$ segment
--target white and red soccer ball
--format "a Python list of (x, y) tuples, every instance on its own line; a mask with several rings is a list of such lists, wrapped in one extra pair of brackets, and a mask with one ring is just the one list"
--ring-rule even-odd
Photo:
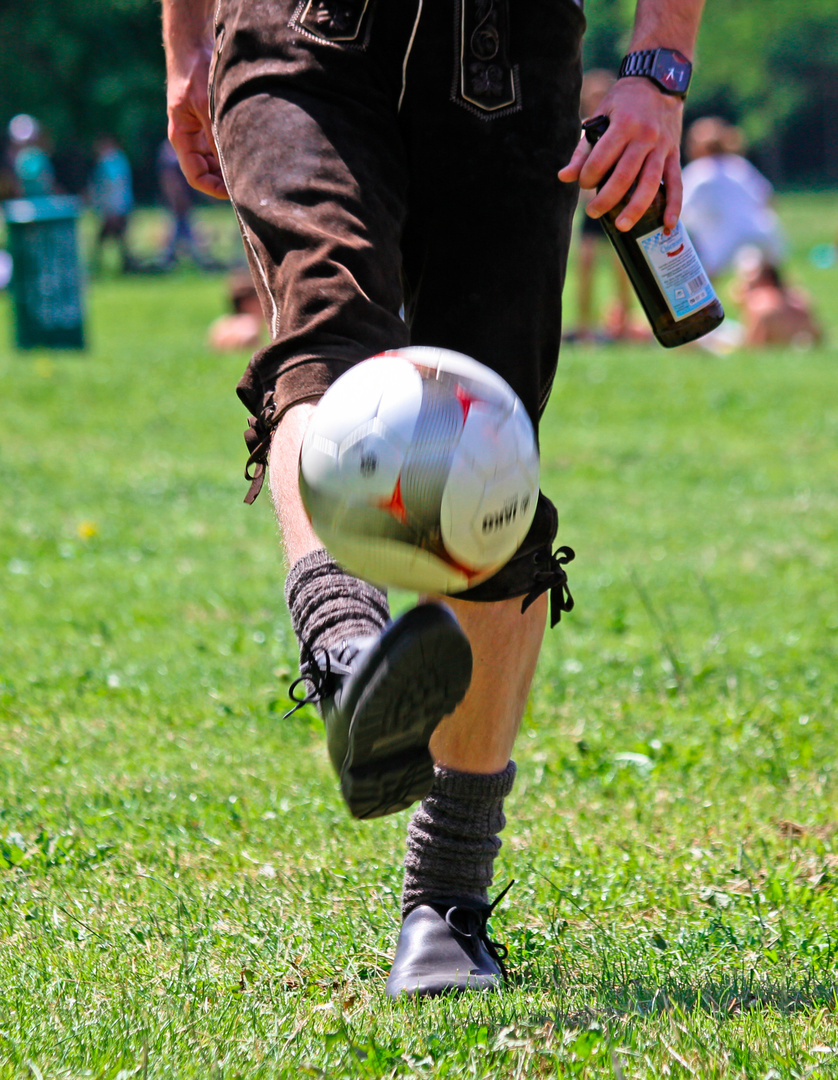
[(463, 354), (431, 347), (408, 347), (381, 354), (351, 368), (332, 385), (317, 406), (301, 447), (299, 490), (316, 534), (335, 559), (351, 573), (377, 584), (421, 592), (455, 593), (487, 579), (514, 555), (529, 530), (535, 511), (539, 486), (539, 458), (533, 427), (521, 401), (501, 376)]

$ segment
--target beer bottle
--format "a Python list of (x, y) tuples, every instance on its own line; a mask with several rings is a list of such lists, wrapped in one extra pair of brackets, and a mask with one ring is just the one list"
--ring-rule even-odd
[[(657, 339), (665, 347), (673, 347), (695, 340), (716, 328), (723, 321), (724, 311), (684, 226), (679, 222), (667, 235), (663, 222), (666, 197), (663, 181), (651, 204), (634, 226), (626, 232), (620, 231), (615, 223), (634, 190), (634, 185), (619, 202), (599, 218), (625, 269)], [(593, 147), (607, 129), (609, 117), (597, 116), (583, 123), (587, 140)]]

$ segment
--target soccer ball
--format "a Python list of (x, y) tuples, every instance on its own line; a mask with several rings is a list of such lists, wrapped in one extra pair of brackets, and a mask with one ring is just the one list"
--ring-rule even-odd
[(539, 485), (539, 458), (533, 427), (520, 399), (500, 376), (466, 355), (442, 349), (416, 346), (389, 351), (353, 366), (330, 387), (316, 407), (302, 444), (299, 470), (302, 501), (316, 534), (335, 559), (351, 573), (376, 584), (420, 592), (455, 593), (480, 583), (501, 568), (516, 552), (529, 530), (535, 511)]

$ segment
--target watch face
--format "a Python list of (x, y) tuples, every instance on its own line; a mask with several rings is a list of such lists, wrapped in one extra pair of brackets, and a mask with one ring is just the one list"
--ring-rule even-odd
[(682, 94), (686, 92), (690, 81), (691, 71), (691, 63), (679, 52), (662, 48), (657, 50), (652, 77), (662, 85), (669, 92), (675, 94)]

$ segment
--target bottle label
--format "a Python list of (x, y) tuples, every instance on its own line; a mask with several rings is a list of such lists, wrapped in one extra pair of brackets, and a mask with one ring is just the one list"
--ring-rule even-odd
[(716, 295), (686, 230), (679, 221), (676, 226), (667, 236), (662, 227), (637, 238), (641, 250), (660, 287), (671, 313), (676, 321), (684, 319), (715, 301)]

